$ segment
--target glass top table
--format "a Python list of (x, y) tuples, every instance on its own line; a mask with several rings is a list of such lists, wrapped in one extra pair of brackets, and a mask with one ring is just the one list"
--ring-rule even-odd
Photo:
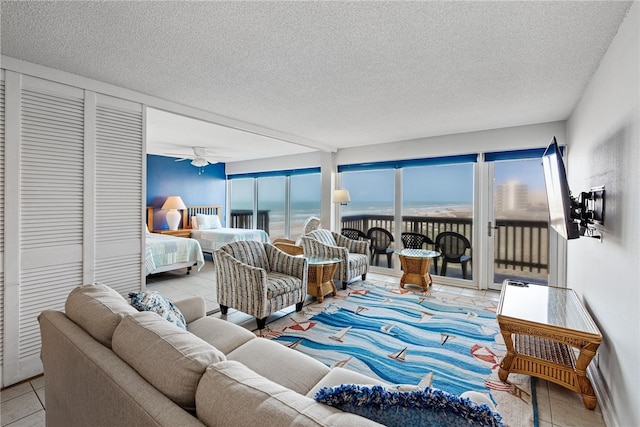
[(340, 263), (342, 260), (339, 258), (329, 258), (313, 256), (309, 256), (311, 257), (304, 257), (307, 259), (308, 265), (318, 265), (333, 264)]
[(403, 249), (395, 251), (396, 254), (400, 256), (418, 258), (435, 258), (441, 255), (439, 252), (430, 250), (416, 249)]
[(588, 333), (596, 335), (601, 335), (592, 319), (572, 289), (523, 283), (511, 281), (504, 285), (500, 303), (497, 314), (501, 316), (515, 318), (523, 321)]
[(402, 249), (395, 252), (399, 257), (403, 274), (400, 281), (400, 287), (404, 289), (405, 283), (416, 284), (422, 287), (425, 292), (428, 290), (428, 286), (432, 284), (432, 279), (429, 270), (431, 259), (439, 257), (440, 253), (435, 251), (419, 249)]
[(518, 373), (530, 375), (550, 381), (581, 394), (584, 405), (589, 409), (594, 409), (597, 403), (594, 391), (586, 373), (587, 368), (602, 341), (602, 337), (595, 323), (573, 289), (548, 286), (506, 280), (503, 284), (497, 311), (498, 324), (508, 352), (501, 362), (498, 375), (502, 381), (507, 381), (509, 373)]

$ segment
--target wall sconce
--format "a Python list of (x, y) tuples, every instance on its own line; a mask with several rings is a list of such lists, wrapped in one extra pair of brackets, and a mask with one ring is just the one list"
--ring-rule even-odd
[(338, 203), (341, 205), (347, 205), (348, 202), (350, 202), (350, 195), (348, 190), (346, 189), (337, 189), (335, 190), (334, 191), (334, 203)]
[(186, 209), (186, 207), (180, 196), (170, 196), (166, 200), (161, 209), (169, 209), (166, 215), (166, 220), (170, 230), (177, 230), (181, 219), (181, 214), (178, 209), (182, 210)]

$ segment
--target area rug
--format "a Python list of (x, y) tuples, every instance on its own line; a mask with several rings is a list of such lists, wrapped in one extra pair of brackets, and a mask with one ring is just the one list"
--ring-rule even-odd
[(298, 312), (269, 324), (261, 333), (262, 337), (274, 340), (315, 358), (328, 366), (342, 366), (392, 384), (406, 384), (435, 387), (457, 395), (470, 390), (484, 393), (490, 398), (508, 426), (537, 427), (532, 382), (529, 376), (511, 374), (506, 384), (498, 379), (499, 364), (506, 351), (496, 319), (496, 301), (442, 292), (421, 292), (419, 286), (413, 291), (390, 283), (367, 280), (350, 285), (348, 289), (339, 291), (337, 296), (327, 296), (322, 303), (311, 303)]

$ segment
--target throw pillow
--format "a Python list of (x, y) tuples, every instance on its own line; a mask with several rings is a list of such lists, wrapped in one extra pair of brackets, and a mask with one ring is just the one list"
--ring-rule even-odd
[(187, 330), (186, 323), (184, 316), (176, 306), (157, 291), (143, 291), (139, 292), (130, 292), (129, 296), (131, 300), (131, 305), (139, 311), (149, 311), (154, 312), (171, 323), (175, 324), (181, 328)]
[(477, 405), (468, 399), (459, 397), (444, 391), (427, 387), (423, 390), (411, 391), (390, 391), (381, 386), (362, 386), (351, 384), (344, 384), (338, 387), (323, 388), (318, 391), (314, 398), (318, 401), (348, 412), (354, 413), (376, 421), (387, 426), (437, 426), (442, 425), (459, 427), (480, 426), (503, 427), (502, 418), (499, 414), (491, 411), (487, 405)]

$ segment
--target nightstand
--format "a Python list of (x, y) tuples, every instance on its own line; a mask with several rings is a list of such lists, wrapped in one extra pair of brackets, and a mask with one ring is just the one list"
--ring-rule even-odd
[(153, 230), (153, 233), (165, 234), (173, 236), (180, 237), (190, 238), (191, 236), (191, 229), (179, 229), (177, 230)]

